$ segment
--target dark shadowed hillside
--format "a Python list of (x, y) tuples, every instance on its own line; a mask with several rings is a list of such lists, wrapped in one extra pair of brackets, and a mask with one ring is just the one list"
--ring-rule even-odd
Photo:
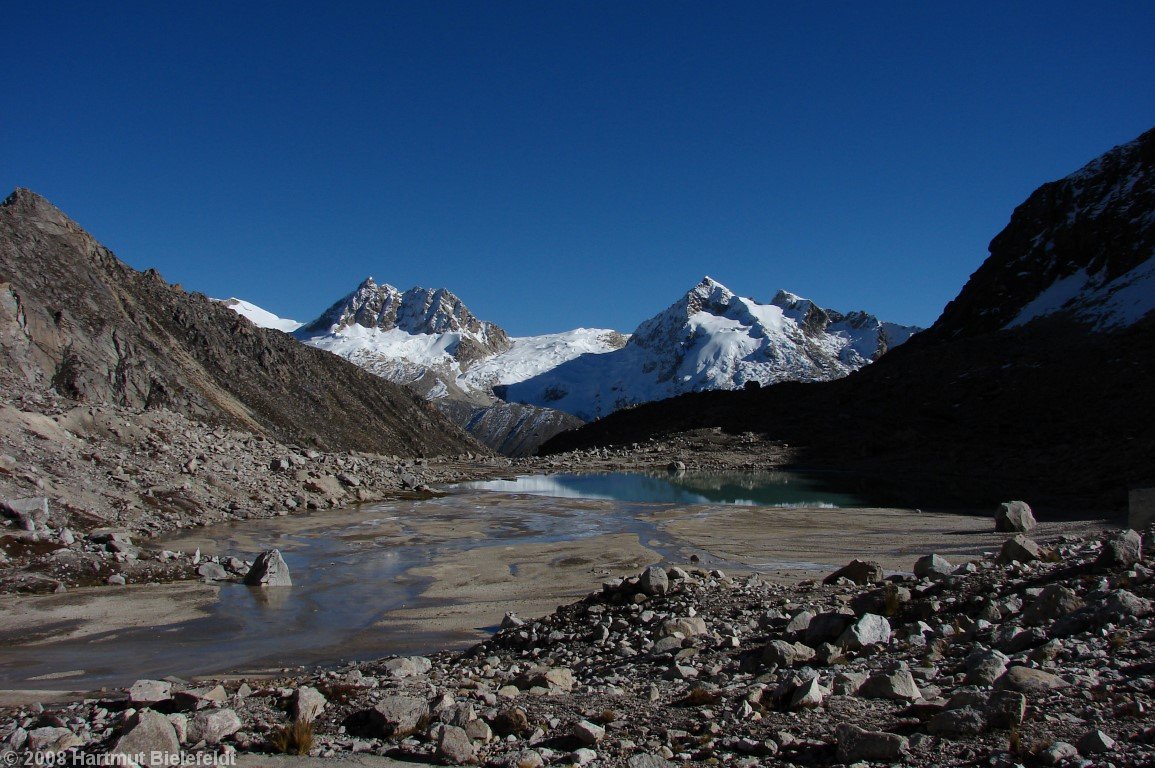
[(213, 423), (221, 423), (331, 450), (445, 454), (479, 450), (478, 444), (407, 390), (374, 376), (329, 353), (303, 346), (282, 332), (260, 329), (219, 303), (169, 285), (154, 270), (141, 273), (128, 267), (47, 201), (28, 190), (17, 190), (0, 207), (0, 382), (7, 387), (53, 388), (63, 395), (84, 402), (107, 402), (132, 408), (164, 407)]
[(1155, 483), (1155, 316), (1149, 312), (1155, 304), (1155, 130), (1114, 149), (1071, 176), (1042, 187), (1017, 209), (1007, 227), (991, 242), (991, 255), (933, 327), (868, 367), (842, 380), (818, 384), (785, 384), (754, 391), (695, 394), (625, 410), (547, 443), (544, 452), (636, 441), (656, 435), (703, 427), (720, 427), (733, 433), (754, 431), (801, 448), (800, 464), (865, 472), (881, 477), (892, 499), (920, 505), (973, 505), (1019, 497), (1056, 508), (1109, 510), (1123, 507), (1129, 487)]

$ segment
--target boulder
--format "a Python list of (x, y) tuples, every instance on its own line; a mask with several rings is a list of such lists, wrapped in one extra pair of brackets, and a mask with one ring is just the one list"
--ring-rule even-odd
[(1022, 501), (1012, 501), (1002, 503), (994, 515), (995, 521), (995, 531), (1000, 532), (1028, 532), (1036, 526), (1036, 521), (1028, 504)]
[(847, 613), (833, 612), (824, 612), (812, 618), (805, 631), (803, 643), (811, 647), (816, 647), (826, 642), (831, 642), (838, 639), (855, 620), (855, 616)]
[(287, 565), (277, 548), (260, 553), (244, 579), (244, 584), (251, 586), (276, 587), (292, 585), (290, 573)]
[(433, 730), (433, 737), (437, 756), (451, 764), (458, 765), (473, 763), (477, 760), (476, 749), (466, 732), (463, 728), (451, 725), (438, 725)]
[(574, 738), (582, 744), (586, 746), (594, 746), (605, 738), (606, 732), (604, 728), (586, 720), (580, 720), (573, 728), (571, 732)]
[(866, 561), (855, 559), (835, 572), (827, 576), (822, 582), (827, 585), (832, 584), (843, 578), (860, 585), (864, 585), (884, 580), (884, 571), (879, 563), (872, 561)]
[(241, 728), (242, 722), (234, 710), (228, 708), (202, 711), (191, 720), (188, 727), (188, 740), (193, 743), (203, 740), (208, 744), (216, 744), (237, 732)]
[[(42, 753), (60, 753), (83, 745), (83, 741), (68, 728), (57, 726), (43, 726), (27, 731), (26, 749), (33, 754)], [(36, 765), (33, 761), (28, 765)]]
[(872, 761), (891, 762), (901, 760), (908, 748), (908, 739), (898, 734), (876, 731), (869, 731), (853, 724), (844, 722), (837, 725), (835, 732), (837, 743), (837, 756), (840, 761), (846, 763), (861, 761)]
[(136, 681), (129, 690), (129, 700), (134, 704), (152, 704), (168, 700), (171, 696), (172, 683), (165, 681), (142, 679)]
[(23, 530), (29, 531), (46, 530), (49, 519), (49, 500), (45, 497), (30, 497), (0, 501), (0, 508), (18, 523)]
[(870, 676), (857, 692), (859, 696), (866, 698), (882, 698), (903, 701), (912, 701), (922, 698), (922, 694), (918, 688), (911, 673), (908, 669), (901, 669), (890, 673), (877, 673)]
[(1013, 666), (996, 682), (996, 687), (1000, 689), (1007, 689), (1029, 695), (1037, 695), (1060, 689), (1067, 688), (1070, 684), (1056, 675), (1042, 670), (1020, 666)]
[(430, 718), (430, 707), (425, 699), (399, 694), (386, 694), (372, 708), (354, 713), (343, 722), (350, 734), (369, 738), (392, 739), (401, 740), (423, 728)]
[(641, 573), (638, 584), (639, 590), (643, 593), (650, 596), (658, 596), (665, 595), (669, 590), (669, 580), (665, 570), (657, 566), (651, 566)]
[(950, 709), (939, 713), (932, 717), (928, 724), (927, 729), (930, 734), (950, 738), (955, 738), (978, 735), (984, 731), (986, 724), (983, 713), (969, 706), (956, 709)]
[(700, 617), (696, 616), (671, 619), (664, 622), (661, 629), (662, 636), (669, 636), (679, 632), (685, 637), (689, 637), (708, 634), (708, 630), (704, 620)]
[(1138, 488), (1130, 490), (1129, 497), (1128, 526), (1131, 530), (1143, 531), (1155, 524), (1155, 488)]
[(1076, 746), (1080, 754), (1085, 755), (1091, 755), (1111, 751), (1115, 748), (1116, 742), (1112, 737), (1100, 730), (1096, 729), (1089, 732), (1082, 736), (1078, 741)]
[(292, 712), (295, 719), (300, 722), (311, 722), (324, 710), (327, 704), (327, 699), (315, 688), (308, 686), (302, 686), (294, 692), (292, 700)]
[(867, 612), (858, 621), (846, 628), (835, 644), (846, 650), (857, 651), (876, 645), (884, 645), (890, 642), (892, 631), (890, 623), (885, 617)]
[(918, 559), (914, 565), (913, 571), (916, 576), (921, 578), (937, 576), (947, 576), (951, 574), (953, 570), (953, 566), (944, 558), (936, 554), (928, 554)]
[(392, 678), (399, 679), (423, 675), (429, 672), (432, 667), (432, 661), (426, 657), (416, 656), (400, 657), (388, 660), (382, 665)]
[(1042, 592), (1027, 606), (1023, 614), (1024, 623), (1028, 625), (1041, 625), (1068, 615), (1084, 607), (1085, 603), (1071, 588), (1058, 584), (1051, 584), (1044, 588)]
[(1111, 536), (1105, 541), (1102, 551), (1097, 559), (1096, 564), (1103, 567), (1118, 568), (1130, 568), (1142, 561), (1142, 538), (1136, 530), (1127, 530)]
[(1006, 564), (1014, 561), (1023, 562), (1028, 562), (1040, 559), (1041, 555), (1041, 550), (1033, 540), (1021, 535), (1017, 535), (1004, 542), (997, 557), (997, 562)]
[(993, 728), (1012, 729), (1017, 728), (1024, 722), (1027, 706), (1027, 700), (1024, 694), (1016, 691), (1006, 690), (995, 691), (989, 698), (985, 710), (986, 719), (989, 727)]
[(169, 718), (157, 712), (147, 709), (138, 711), (130, 720), (123, 734), (115, 743), (109, 754), (127, 757), (140, 755), (144, 755), (144, 763), (135, 763), (142, 766), (166, 766), (179, 764), (180, 750), (180, 742), (177, 732)]

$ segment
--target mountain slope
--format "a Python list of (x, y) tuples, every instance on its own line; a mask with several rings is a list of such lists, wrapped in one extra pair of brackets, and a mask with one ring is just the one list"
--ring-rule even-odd
[[(734, 433), (753, 431), (800, 448), (799, 464), (863, 472), (893, 500), (914, 505), (975, 506), (1018, 497), (1057, 509), (1117, 509), (1125, 505), (1129, 487), (1155, 484), (1155, 336), (1155, 315), (1102, 290), (1128, 275), (1125, 297), (1152, 297), (1155, 287), (1150, 279), (1155, 233), (1151, 199), (1155, 177), (1155, 130), (1113, 150), (1066, 179), (1046, 185), (1015, 211), (1007, 227), (991, 242), (991, 254), (935, 324), (877, 362), (841, 380), (812, 385), (784, 384), (755, 391), (699, 393), (620, 412), (549, 442), (543, 452), (638, 441), (654, 435), (715, 426)], [(1056, 282), (1082, 271), (1099, 277), (1058, 303), (1046, 295)], [(1035, 312), (1048, 300), (1055, 312)]]
[(50, 388), (79, 401), (113, 403), (134, 408), (166, 407), (207, 422), (228, 424), (281, 439), (336, 450), (361, 450), (388, 453), (459, 453), (478, 450), (480, 446), (412, 394), (324, 352), (302, 346), (283, 333), (258, 328), (220, 303), (166, 284), (154, 270), (141, 273), (129, 268), (46, 200), (26, 190), (17, 190), (0, 207), (0, 382), (14, 387)]
[(559, 408), (587, 421), (600, 418), (620, 408), (694, 391), (740, 388), (751, 383), (761, 385), (787, 381), (821, 381), (841, 377), (881, 357), (888, 350), (906, 341), (917, 329), (882, 322), (863, 312), (842, 315), (782, 290), (766, 305), (738, 296), (708, 276), (667, 309), (640, 325), (623, 348), (606, 354), (580, 356), (532, 378), (498, 389), (498, 394), (509, 401)]

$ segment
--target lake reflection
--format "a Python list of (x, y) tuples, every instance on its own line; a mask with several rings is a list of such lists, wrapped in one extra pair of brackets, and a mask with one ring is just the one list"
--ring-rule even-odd
[(751, 506), (775, 506), (840, 507), (861, 505), (862, 500), (848, 493), (831, 490), (823, 476), (778, 471), (760, 472), (719, 472), (649, 473), (561, 474), (546, 476), (520, 476), (511, 480), (480, 481), (462, 484), (456, 488), (568, 498), (592, 499), (644, 503), (702, 504), (727, 504)]

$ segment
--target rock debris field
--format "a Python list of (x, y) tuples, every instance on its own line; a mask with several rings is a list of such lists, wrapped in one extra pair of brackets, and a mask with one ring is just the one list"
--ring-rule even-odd
[(911, 564), (913, 573), (886, 575), (876, 563), (856, 561), (823, 579), (783, 587), (758, 575), (738, 576), (687, 567), (651, 567), (634, 577), (610, 580), (601, 590), (538, 620), (523, 621), (510, 613), (492, 638), (463, 652), (393, 658), (332, 668), (285, 670), (280, 676), (210, 680), (149, 680), (72, 703), (6, 708), (0, 716), (3, 751), (147, 754), (281, 752), (327, 757), (369, 752), (405, 761), (506, 766), (577, 765), (648, 767), (684, 764), (811, 766), (878, 763), (918, 766), (1135, 766), (1155, 764), (1155, 731), (1150, 714), (1155, 701), (1155, 583), (1148, 558), (1152, 532), (1036, 540), (1011, 532), (997, 554), (956, 565), (930, 553)]

